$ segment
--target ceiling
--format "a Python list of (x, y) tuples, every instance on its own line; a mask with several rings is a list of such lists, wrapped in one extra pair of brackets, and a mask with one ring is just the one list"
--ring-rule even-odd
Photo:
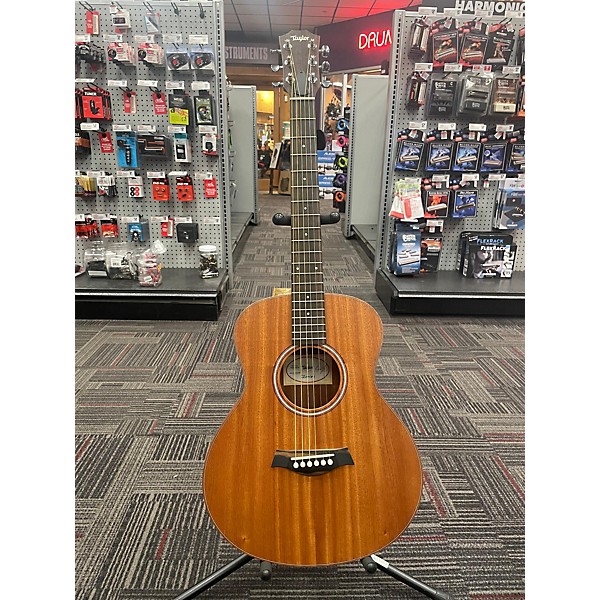
[(316, 27), (350, 19), (367, 16), (399, 8), (405, 8), (411, 0), (242, 0), (224, 0), (225, 26), (227, 39), (231, 41), (270, 41), (293, 29), (308, 29), (312, 30)]

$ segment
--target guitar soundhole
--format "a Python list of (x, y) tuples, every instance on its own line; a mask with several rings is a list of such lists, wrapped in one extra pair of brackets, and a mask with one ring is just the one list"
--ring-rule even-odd
[(332, 349), (319, 346), (291, 347), (279, 357), (275, 371), (275, 388), (280, 401), (294, 412), (310, 414), (320, 414), (332, 409), (341, 398), (345, 387), (345, 368), (339, 356)]

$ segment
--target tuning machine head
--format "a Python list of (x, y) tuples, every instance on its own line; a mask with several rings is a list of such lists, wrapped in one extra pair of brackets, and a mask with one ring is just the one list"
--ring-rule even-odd
[(322, 73), (329, 73), (331, 68), (330, 64), (328, 61), (324, 60), (319, 67)]
[(319, 50), (319, 52), (323, 58), (327, 58), (328, 57), (330, 52), (330, 48), (329, 46), (324, 44)]
[(326, 78), (323, 78), (321, 81), (321, 86), (324, 88), (328, 88), (332, 86), (333, 82), (330, 80)]

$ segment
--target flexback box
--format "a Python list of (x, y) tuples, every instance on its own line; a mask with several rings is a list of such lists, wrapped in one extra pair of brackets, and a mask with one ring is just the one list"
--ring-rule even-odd
[(483, 244), (488, 243), (503, 246), (513, 244), (513, 236), (508, 234), (493, 232), (462, 231), (459, 237), (456, 270), (461, 271), (463, 266), (464, 258), (467, 248), (469, 244)]
[(513, 244), (500, 245), (500, 244), (481, 243), (469, 244), (463, 263), (463, 275), (469, 278), (475, 278), (479, 279), (488, 278), (511, 278), (514, 270), (517, 246)]

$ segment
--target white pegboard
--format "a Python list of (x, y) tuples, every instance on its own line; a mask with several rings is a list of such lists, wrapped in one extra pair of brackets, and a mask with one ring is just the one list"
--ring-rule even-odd
[[(143, 20), (149, 6), (160, 13), (161, 34), (156, 34), (156, 42), (165, 47), (161, 36), (167, 34), (182, 34), (182, 43), (187, 44), (190, 35), (205, 35), (215, 54), (214, 73), (207, 73), (201, 70), (169, 71), (165, 65), (150, 67), (137, 61), (131, 66), (119, 66), (107, 61), (104, 70), (95, 72), (84, 62), (75, 74), (76, 78), (94, 78), (94, 83), (110, 91), (113, 116), (112, 121), (101, 121), (99, 125), (111, 131), (113, 124), (129, 124), (134, 132), (140, 124), (156, 126), (156, 134), (168, 135), (168, 116), (154, 114), (150, 88), (138, 85), (139, 80), (156, 80), (160, 91), (168, 94), (167, 81), (184, 81), (185, 91), (192, 96), (191, 81), (205, 81), (209, 83), (216, 117), (219, 157), (206, 156), (201, 151), (201, 135), (195, 126), (188, 128), (192, 149), (192, 163), (176, 163), (171, 155), (164, 158), (140, 157), (140, 167), (135, 171), (144, 178), (145, 198), (138, 200), (127, 197), (127, 178), (117, 178), (118, 197), (112, 198), (75, 199), (75, 213), (111, 213), (121, 217), (141, 215), (150, 220), (151, 239), (161, 239), (167, 248), (164, 260), (164, 267), (197, 267), (198, 263), (198, 244), (215, 244), (218, 248), (220, 268), (231, 269), (231, 258), (227, 236), (229, 219), (229, 177), (225, 167), (228, 150), (226, 106), (227, 91), (224, 58), (224, 29), (223, 6), (221, 0), (199, 3), (153, 1), (149, 3), (125, 1), (118, 3), (131, 14), (131, 28), (119, 31), (123, 36), (123, 40), (137, 49), (134, 36), (147, 34)], [(171, 177), (171, 201), (159, 202), (152, 199), (147, 171), (186, 171), (194, 177), (195, 201), (181, 202), (175, 199), (175, 180)], [(152, 222), (151, 217), (168, 215), (174, 218), (189, 217), (199, 224), (200, 239), (197, 244), (184, 244), (172, 239), (160, 238), (160, 222)], [(100, 152), (97, 133), (90, 131), (92, 150), (90, 156), (76, 157), (76, 170), (104, 171), (114, 174), (118, 171), (116, 154), (104, 154)], [(117, 33), (111, 21), (110, 4), (105, 1), (92, 3), (100, 15), (100, 35), (91, 35), (91, 41), (106, 51), (109, 42), (103, 36)], [(136, 93), (137, 112), (133, 116), (124, 112), (123, 91), (117, 87), (107, 87), (108, 80), (126, 80), (128, 88)], [(218, 197), (213, 200), (204, 199), (202, 174), (211, 172), (217, 180)], [(75, 34), (85, 34), (85, 9), (80, 2), (75, 2)], [(81, 264), (84, 250), (89, 242), (76, 240), (76, 260)], [(126, 224), (121, 219), (119, 241), (126, 241)], [(205, 217), (219, 217), (220, 224), (203, 224)], [(85, 84), (75, 84), (81, 88)]]
[[(405, 104), (406, 84), (415, 67), (415, 59), (408, 56), (408, 41), (412, 23), (420, 17), (418, 13), (397, 10), (394, 15), (393, 26), (393, 43), (390, 61), (390, 80), (388, 92), (388, 124), (381, 192), (382, 207), (380, 217), (375, 266), (376, 269), (384, 269), (387, 262), (393, 220), (388, 216), (392, 201), (395, 181), (410, 175), (394, 169), (397, 133), (408, 126), (410, 121), (426, 121), (423, 107), (416, 109), (408, 109)], [(492, 219), (498, 186), (498, 182), (491, 182), (489, 188), (485, 189), (480, 184), (477, 217), (461, 219), (444, 218), (443, 243), (439, 266), (439, 270), (454, 270), (460, 232), (465, 230), (488, 231), (492, 229)], [(515, 267), (516, 271), (525, 271), (525, 230), (510, 231), (518, 248)], [(469, 120), (456, 116), (451, 118), (459, 129), (468, 127)], [(478, 122), (491, 123), (502, 123), (510, 120), (493, 117), (482, 117)], [(517, 31), (525, 22), (521, 19), (512, 19), (511, 26)], [(501, 21), (503, 17), (485, 17), (484, 22), (496, 23)], [(457, 16), (458, 24), (472, 19), (472, 15)], [(509, 64), (514, 64), (516, 52), (514, 51)]]

